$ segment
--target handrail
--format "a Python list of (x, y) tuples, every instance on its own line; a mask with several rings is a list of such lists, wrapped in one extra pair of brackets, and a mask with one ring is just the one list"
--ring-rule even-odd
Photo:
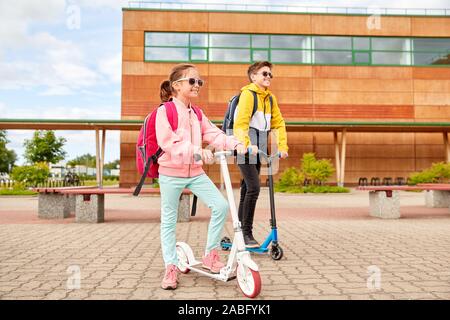
[(129, 1), (129, 9), (147, 9), (170, 10), (196, 10), (219, 11), (262, 12), (300, 13), (338, 14), (353, 15), (389, 15), (412, 16), (450, 16), (450, 8), (380, 8), (372, 6), (370, 7), (337, 7), (315, 6), (305, 6), (292, 4), (290, 5), (245, 4), (229, 3), (199, 3), (160, 1)]

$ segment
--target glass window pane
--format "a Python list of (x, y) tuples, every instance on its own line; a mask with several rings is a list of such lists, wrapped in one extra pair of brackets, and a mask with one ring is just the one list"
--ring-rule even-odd
[(191, 52), (191, 60), (199, 60), (206, 61), (207, 59), (207, 49), (192, 49)]
[(149, 32), (145, 34), (145, 45), (148, 46), (189, 46), (189, 34), (185, 33), (163, 33)]
[(271, 61), (275, 63), (310, 63), (310, 51), (306, 50), (271, 50)]
[(271, 48), (289, 48), (308, 49), (309, 47), (309, 41), (308, 37), (304, 36), (292, 36), (286, 35), (288, 36), (271, 36)]
[(450, 54), (430, 53), (414, 53), (414, 65), (436, 65), (441, 64), (446, 65), (450, 65)]
[(405, 51), (410, 50), (409, 45), (410, 40), (409, 39), (397, 38), (372, 38), (372, 50), (386, 50)]
[(343, 50), (347, 49), (351, 50), (352, 48), (351, 38), (349, 37), (332, 37), (322, 36), (318, 36), (313, 38), (314, 40), (314, 48), (317, 49), (339, 49)]
[(369, 50), (370, 48), (370, 38), (356, 37), (354, 37), (353, 40), (353, 49), (356, 50)]
[(320, 64), (352, 64), (352, 52), (350, 51), (315, 51), (314, 54), (315, 59), (314, 62)]
[(198, 34), (194, 33), (190, 35), (190, 45), (194, 47), (208, 47), (208, 35), (206, 34)]
[(255, 48), (269, 48), (269, 36), (261, 35), (252, 35), (252, 47)]
[(450, 39), (426, 39), (420, 38), (422, 39), (413, 39), (413, 45), (414, 51), (438, 51), (443, 52), (450, 51)]
[(354, 57), (354, 62), (357, 64), (369, 64), (370, 62), (370, 56), (369, 52), (355, 52)]
[(268, 59), (268, 51), (263, 51), (257, 50), (259, 51), (253, 51), (252, 61), (267, 61)]
[(248, 49), (209, 49), (209, 59), (210, 61), (233, 62), (250, 62), (250, 50)]
[(188, 61), (189, 59), (188, 48), (165, 48), (152, 47), (148, 48), (145, 48), (145, 60), (171, 61)]
[(249, 35), (227, 34), (211, 34), (210, 37), (210, 47), (240, 47), (238, 48), (246, 47), (250, 47), (250, 37)]
[(382, 64), (403, 65), (410, 65), (409, 56), (410, 58), (410, 53), (408, 52), (372, 52), (372, 64)]

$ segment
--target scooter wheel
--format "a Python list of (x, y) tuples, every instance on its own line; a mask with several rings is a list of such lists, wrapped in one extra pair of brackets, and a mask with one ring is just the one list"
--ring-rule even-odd
[(185, 264), (189, 264), (188, 255), (187, 255), (182, 247), (177, 245), (176, 248), (177, 255), (178, 259), (179, 262), (177, 268), (178, 266), (179, 271), (184, 274), (187, 274), (190, 270), (187, 266), (186, 268), (183, 264), (179, 263), (182, 262)]
[(237, 277), (237, 281), (240, 289), (245, 296), (249, 298), (254, 298), (260, 294), (261, 288), (261, 279), (259, 271), (252, 270), (247, 266), (242, 264), (238, 264), (236, 272)]
[(227, 237), (223, 237), (220, 243), (221, 245), (222, 250), (226, 251), (230, 250), (231, 244), (232, 243), (230, 239), (230, 238)]
[(272, 246), (270, 253), (272, 259), (275, 260), (280, 260), (283, 256), (283, 251), (281, 247), (279, 246)]

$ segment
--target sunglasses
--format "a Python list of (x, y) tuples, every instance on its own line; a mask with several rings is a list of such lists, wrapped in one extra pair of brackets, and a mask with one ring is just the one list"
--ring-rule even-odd
[(258, 74), (262, 74), (264, 78), (265, 77), (270, 76), (268, 77), (273, 78), (273, 74), (270, 72), (264, 71), (261, 73), (256, 73)]
[(204, 83), (204, 81), (200, 79), (190, 78), (181, 78), (173, 82), (175, 83), (176, 82), (187, 80), (189, 84), (189, 85), (194, 86), (196, 84), (200, 87), (202, 87)]

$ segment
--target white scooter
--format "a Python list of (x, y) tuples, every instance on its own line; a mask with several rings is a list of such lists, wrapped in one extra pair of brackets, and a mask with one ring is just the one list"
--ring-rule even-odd
[(251, 258), (250, 253), (246, 249), (235, 203), (233, 193), (226, 157), (234, 155), (234, 151), (222, 151), (215, 152), (214, 156), (219, 158), (222, 173), (227, 193), (227, 196), (232, 218), (234, 233), (234, 239), (232, 243), (231, 250), (226, 264), (217, 275), (201, 269), (201, 261), (196, 260), (192, 250), (188, 244), (184, 242), (177, 242), (176, 247), (178, 259), (178, 269), (183, 273), (187, 273), (191, 270), (212, 278), (226, 282), (236, 278), (240, 289), (246, 297), (253, 298), (259, 295), (261, 288), (261, 279), (258, 266)]

